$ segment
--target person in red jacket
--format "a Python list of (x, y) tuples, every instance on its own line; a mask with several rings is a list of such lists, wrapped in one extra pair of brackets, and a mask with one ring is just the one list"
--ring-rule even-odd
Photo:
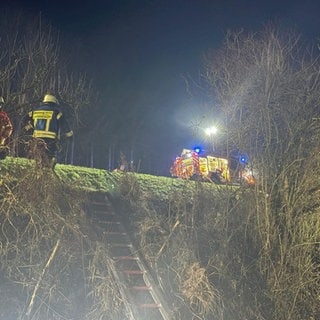
[(8, 155), (9, 149), (8, 145), (9, 139), (12, 134), (13, 130), (13, 126), (9, 117), (5, 111), (3, 111), (4, 103), (5, 105), (4, 98), (0, 96), (0, 159), (3, 159)]
[(58, 99), (53, 94), (46, 94), (41, 104), (33, 108), (33, 110), (28, 113), (28, 123), (25, 127), (26, 132), (32, 128), (32, 136), (43, 149), (40, 153), (41, 161), (43, 166), (48, 166), (54, 168), (57, 160), (57, 154), (59, 150), (60, 140), (61, 134), (68, 138), (73, 136), (73, 132), (70, 128), (68, 123), (60, 108)]

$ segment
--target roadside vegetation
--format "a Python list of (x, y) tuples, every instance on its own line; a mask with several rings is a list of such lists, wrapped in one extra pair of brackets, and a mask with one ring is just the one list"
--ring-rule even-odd
[[(116, 319), (125, 318), (121, 311), (122, 299), (119, 293), (118, 284), (112, 276), (112, 260), (108, 256), (107, 244), (97, 237), (84, 212), (84, 205), (90, 191), (69, 187), (50, 170), (39, 170), (31, 160), (15, 159), (7, 159), (1, 163), (1, 188), (0, 210), (1, 232), (0, 230), (1, 281), (0, 290), (2, 297), (0, 304), (0, 319), (107, 319)], [(75, 171), (72, 177), (80, 174)]]
[[(33, 161), (19, 158), (8, 158), (1, 163), (1, 229), (0, 233), (1, 279), (0, 291), (4, 297), (1, 304), (1, 317), (8, 319), (126, 319), (124, 302), (119, 284), (114, 276), (114, 262), (108, 254), (108, 244), (97, 232), (98, 226), (92, 224), (85, 213), (85, 202), (94, 194), (106, 194), (117, 212), (121, 216), (134, 240), (134, 244), (145, 260), (155, 281), (162, 292), (171, 311), (172, 319), (215, 319), (220, 320), (239, 319), (288, 319), (287, 305), (291, 292), (288, 283), (300, 285), (295, 292), (294, 312), (289, 319), (317, 319), (319, 312), (319, 277), (318, 242), (314, 240), (319, 234), (319, 219), (314, 215), (305, 216), (301, 225), (293, 225), (290, 231), (296, 241), (303, 239), (287, 259), (292, 259), (290, 279), (276, 285), (280, 293), (275, 290), (275, 274), (268, 269), (275, 271), (280, 269), (276, 254), (273, 261), (265, 253), (261, 236), (256, 207), (258, 201), (264, 202), (267, 195), (254, 189), (248, 189), (231, 186), (218, 186), (210, 183), (189, 181), (131, 173), (123, 173), (57, 164), (56, 173), (36, 169)], [(310, 278), (298, 278), (303, 267), (305, 276)], [(284, 274), (277, 274), (277, 280), (283, 279)], [(311, 244), (314, 250), (305, 250)]]
[(247, 221), (252, 221), (250, 228), (259, 253), (258, 263), (261, 274), (265, 277), (270, 296), (275, 306), (273, 319), (316, 319), (320, 316), (319, 263), (319, 249), (320, 199), (319, 195), (320, 175), (319, 105), (320, 83), (319, 43), (306, 43), (301, 36), (293, 31), (271, 25), (267, 25), (258, 33), (234, 32), (227, 32), (224, 43), (220, 49), (209, 53), (205, 56), (205, 77), (211, 89), (211, 93), (216, 99), (212, 110), (222, 114), (227, 132), (226, 144), (232, 150), (235, 146), (248, 152), (258, 173), (258, 183), (246, 213)]

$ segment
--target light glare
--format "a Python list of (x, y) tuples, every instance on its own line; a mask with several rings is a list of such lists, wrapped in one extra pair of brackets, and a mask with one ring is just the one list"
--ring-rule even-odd
[(206, 135), (210, 136), (216, 134), (217, 132), (217, 128), (214, 126), (207, 128), (205, 130)]

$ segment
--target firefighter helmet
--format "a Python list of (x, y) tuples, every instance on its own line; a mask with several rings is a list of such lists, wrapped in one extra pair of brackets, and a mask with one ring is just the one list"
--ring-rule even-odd
[(46, 94), (44, 97), (43, 102), (46, 103), (53, 103), (59, 105), (59, 103), (56, 97), (50, 94)]

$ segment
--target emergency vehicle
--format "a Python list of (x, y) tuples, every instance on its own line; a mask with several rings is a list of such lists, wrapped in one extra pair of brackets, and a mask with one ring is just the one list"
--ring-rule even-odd
[(211, 155), (204, 156), (200, 156), (198, 150), (183, 149), (183, 150), (180, 156), (176, 157), (173, 164), (170, 169), (171, 176), (186, 179), (193, 179), (197, 178), (221, 184), (225, 184), (229, 183), (234, 184), (243, 184), (251, 186), (255, 184), (255, 179), (252, 170), (249, 169), (245, 157), (239, 157), (239, 165), (235, 170), (230, 170), (229, 162), (227, 158), (219, 157)]

